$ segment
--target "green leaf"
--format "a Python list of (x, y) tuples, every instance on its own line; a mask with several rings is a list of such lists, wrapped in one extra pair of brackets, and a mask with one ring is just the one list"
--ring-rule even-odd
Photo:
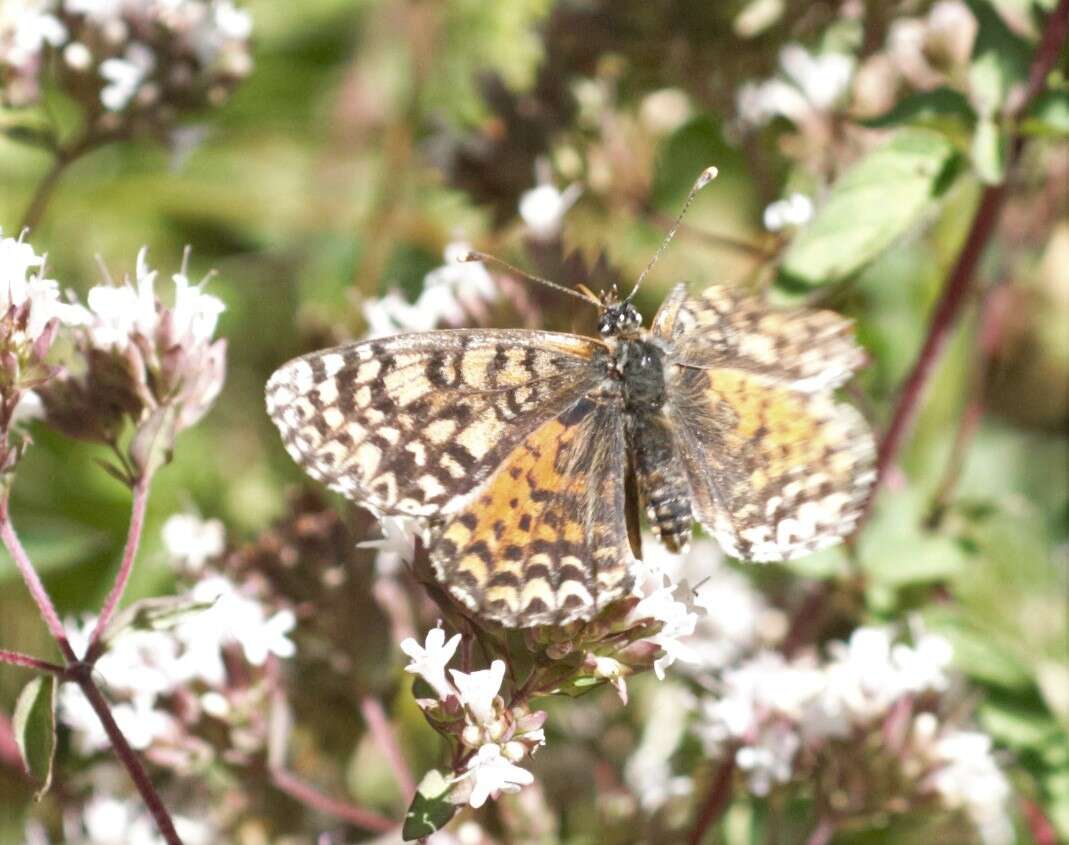
[(974, 133), (971, 151), (974, 167), (981, 180), (986, 184), (1000, 184), (1005, 176), (1006, 154), (1006, 139), (1000, 127), (992, 117), (986, 115), (978, 122)]
[(975, 121), (976, 115), (966, 96), (957, 90), (945, 86), (928, 91), (918, 92), (908, 95), (898, 102), (887, 112), (879, 116), (860, 121), (862, 125), (872, 128), (889, 128), (906, 124), (923, 124), (928, 125), (941, 122), (947, 119), (968, 123)]
[(1030, 134), (1038, 135), (1064, 136), (1069, 134), (1069, 91), (1046, 91), (1038, 96), (1022, 122), (1022, 130)]
[(441, 772), (432, 768), (422, 779), (405, 818), (402, 833), (403, 841), (411, 841), (432, 835), (450, 821), (457, 809), (456, 805), (450, 802), (448, 797), (452, 782)]
[(906, 129), (846, 171), (832, 189), (825, 203), (794, 240), (784, 257), (780, 282), (789, 287), (814, 287), (842, 280), (875, 258), (918, 221), (932, 199), (944, 189), (957, 161), (956, 151), (942, 134), (922, 129)]
[(36, 677), (24, 687), (18, 698), (13, 715), (12, 724), (16, 742), (27, 772), (38, 785), (34, 800), (39, 800), (50, 787), (56, 742), (55, 715), (56, 680), (53, 675)]
[(200, 613), (212, 607), (214, 602), (194, 600), (188, 596), (162, 596), (146, 598), (136, 601), (115, 617), (105, 634), (105, 640), (111, 642), (121, 633), (127, 630), (150, 631), (169, 630), (194, 614)]
[(968, 5), (979, 23), (968, 75), (971, 99), (980, 115), (988, 117), (995, 115), (1003, 106), (1011, 87), (1026, 80), (1032, 50), (1029, 44), (1010, 30), (992, 4), (986, 0), (968, 0)]
[(961, 571), (967, 560), (966, 554), (956, 540), (924, 527), (925, 505), (921, 494), (914, 490), (880, 498), (870, 523), (860, 535), (858, 543), (858, 556), (862, 568), (873, 585), (894, 588), (946, 580)]

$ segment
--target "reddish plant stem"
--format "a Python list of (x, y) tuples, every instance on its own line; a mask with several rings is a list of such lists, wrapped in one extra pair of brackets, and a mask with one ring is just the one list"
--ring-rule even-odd
[(91, 665), (81, 662), (72, 668), (71, 675), (95, 711), (107, 735), (115, 753), (128, 772), (142, 799), (152, 815), (161, 834), (168, 845), (182, 845), (171, 818), (151, 782), (140, 760), (117, 725), (105, 698), (91, 677)]
[(9, 499), (5, 494), (0, 500), (0, 537), (16, 565), (44, 621), (65, 659), (69, 663), (77, 662), (77, 658), (67, 638), (65, 631), (54, 606), (29, 557), (15, 532), (9, 516)]
[(0, 764), (24, 773), (22, 759), (9, 718), (4, 714), (0, 712)]
[(1022, 814), (1032, 838), (1037, 845), (1055, 845), (1058, 841), (1058, 834), (1054, 826), (1038, 803), (1028, 798), (1022, 798), (1021, 803)]
[[(62, 652), (66, 665), (62, 670), (64, 679), (78, 684), (100, 720), (115, 753), (124, 766), (154, 819), (167, 845), (182, 845), (170, 816), (140, 761), (116, 723), (105, 698), (93, 680), (91, 663), (80, 660), (74, 653), (58, 615), (10, 520), (8, 506), (8, 499), (5, 495), (0, 501), (0, 537), (14, 560), (45, 622)], [(140, 527), (135, 531), (132, 525), (130, 534), (140, 535)]]
[(270, 772), (273, 783), (280, 790), (302, 804), (363, 829), (383, 833), (391, 831), (398, 827), (398, 823), (373, 811), (358, 807), (323, 794), (319, 790), (286, 771), (281, 769), (275, 769)]
[(835, 824), (831, 818), (824, 816), (819, 821), (816, 827), (809, 836), (806, 841), (806, 845), (827, 845), (831, 840), (835, 832)]
[(735, 748), (729, 748), (714, 777), (707, 797), (700, 811), (696, 823), (687, 840), (690, 845), (699, 845), (712, 824), (720, 818), (727, 807), (730, 799), (732, 782), (735, 769)]
[(4, 663), (60, 676), (64, 676), (67, 670), (63, 666), (17, 652), (0, 649), (0, 663)]
[(407, 801), (414, 796), (417, 787), (412, 773), (405, 760), (392, 728), (380, 702), (371, 696), (363, 696), (360, 704), (361, 712), (376, 743), (386, 758)]
[[(904, 384), (890, 422), (878, 448), (877, 459), (877, 480), (869, 504), (905, 439), (927, 385), (960, 313), (970, 294), (975, 271), (994, 230), (1006, 195), (1006, 184), (1011, 177), (1023, 147), (1023, 137), (1015, 131), (1010, 147), (1004, 182), (985, 188), (962, 249), (948, 278), (930, 322), (929, 331), (913, 368)], [(1058, 59), (1069, 28), (1069, 0), (1062, 0), (1045, 22), (1043, 37), (1033, 59), (1025, 92), (1013, 105), (1007, 117), (1013, 122), (1021, 116), (1043, 89), (1046, 79)]]
[(92, 664), (99, 655), (103, 647), (102, 640), (115, 614), (131, 575), (143, 532), (144, 522), (148, 499), (150, 478), (147, 474), (136, 480), (132, 488), (133, 498), (131, 508), (131, 516), (126, 543), (120, 565), (113, 585), (105, 601), (92, 634), (85, 660)]

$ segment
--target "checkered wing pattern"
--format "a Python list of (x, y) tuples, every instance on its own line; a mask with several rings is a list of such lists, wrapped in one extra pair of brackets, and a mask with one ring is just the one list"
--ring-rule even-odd
[(773, 311), (756, 300), (723, 288), (712, 288), (693, 298), (678, 287), (658, 314), (652, 330), (670, 342), (668, 382), (669, 412), (692, 491), (694, 515), (730, 554), (746, 560), (770, 561), (794, 558), (832, 544), (853, 531), (874, 480), (874, 444), (869, 426), (853, 407), (837, 402), (832, 392), (865, 360), (846, 320), (830, 312), (798, 310)]
[(267, 410), (292, 458), (313, 477), (338, 492), (383, 514), (435, 517), (455, 510), (534, 430), (576, 403), (598, 381), (590, 360), (602, 344), (593, 339), (564, 334), (516, 330), (456, 330), (403, 335), (371, 340), (307, 355), (281, 366), (269, 380), (266, 392)]
[(610, 602), (631, 592), (634, 563), (624, 518), (624, 480), (627, 456), (623, 411), (616, 403), (584, 399), (540, 426), (515, 445), (491, 479), (444, 528), (430, 552), (438, 577), (458, 600), (479, 616), (514, 628), (589, 619)]
[(847, 381), (865, 362), (865, 354), (855, 341), (851, 321), (832, 311), (805, 309), (772, 309), (759, 298), (730, 287), (713, 286), (692, 297), (684, 283), (675, 287), (656, 315), (650, 332), (672, 343), (672, 360), (700, 367), (728, 367), (768, 378), (801, 392), (818, 393), (832, 390)]

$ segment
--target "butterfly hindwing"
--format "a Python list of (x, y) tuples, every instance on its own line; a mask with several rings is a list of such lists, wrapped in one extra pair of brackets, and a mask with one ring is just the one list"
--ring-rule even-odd
[(624, 487), (627, 455), (622, 409), (616, 404), (585, 399), (538, 427), (516, 445), (484, 487), (476, 491), (468, 505), (453, 516), (431, 547), (431, 558), (439, 578), (460, 602), (480, 616), (513, 627), (563, 623), (590, 618), (608, 603), (631, 592), (634, 562), (625, 523)]
[(474, 488), (479, 485), (529, 432), (575, 403), (597, 380), (589, 361), (601, 345), (597, 340), (572, 335), (516, 330), (460, 330), (389, 336), (311, 354), (287, 363), (278, 369), (267, 384), (267, 408), (291, 457), (311, 475), (339, 493), (381, 512), (430, 517), (451, 511)]
[(833, 391), (865, 360), (852, 337), (849, 321), (831, 312), (769, 309), (758, 300), (723, 288), (711, 288), (696, 298), (677, 287), (655, 318), (653, 332), (671, 340), (668, 386), (669, 412), (691, 487), (693, 514), (732, 556), (763, 561), (790, 559), (826, 546), (853, 532), (873, 482), (875, 449), (870, 428), (855, 408), (836, 401)]

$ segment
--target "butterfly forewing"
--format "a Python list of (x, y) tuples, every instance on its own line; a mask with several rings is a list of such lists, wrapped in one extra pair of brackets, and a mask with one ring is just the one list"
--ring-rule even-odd
[(673, 361), (699, 367), (736, 369), (757, 374), (777, 383), (789, 385), (792, 389), (811, 393), (831, 390), (841, 385), (866, 362), (865, 354), (855, 341), (851, 321), (832, 311), (805, 309), (772, 309), (760, 299), (733, 288), (713, 286), (693, 296), (682, 283), (674, 289), (656, 315), (651, 330), (653, 334), (671, 343), (671, 357)]
[(432, 547), (431, 555), (438, 577), (458, 599), (479, 616), (511, 626), (558, 624), (589, 618), (610, 602), (631, 592), (633, 563), (624, 517), (624, 480), (627, 455), (621, 407), (584, 398), (568, 410), (543, 424), (514, 447), (490, 480), (448, 524)]
[(457, 330), (393, 336), (340, 347), (295, 359), (277, 370), (267, 385), (267, 411), (279, 430), (288, 453), (311, 475), (339, 493), (382, 512), (428, 517), (454, 510), (534, 428), (575, 403), (597, 381), (589, 360), (601, 345), (597, 340), (571, 335), (518, 330), (476, 331)]

